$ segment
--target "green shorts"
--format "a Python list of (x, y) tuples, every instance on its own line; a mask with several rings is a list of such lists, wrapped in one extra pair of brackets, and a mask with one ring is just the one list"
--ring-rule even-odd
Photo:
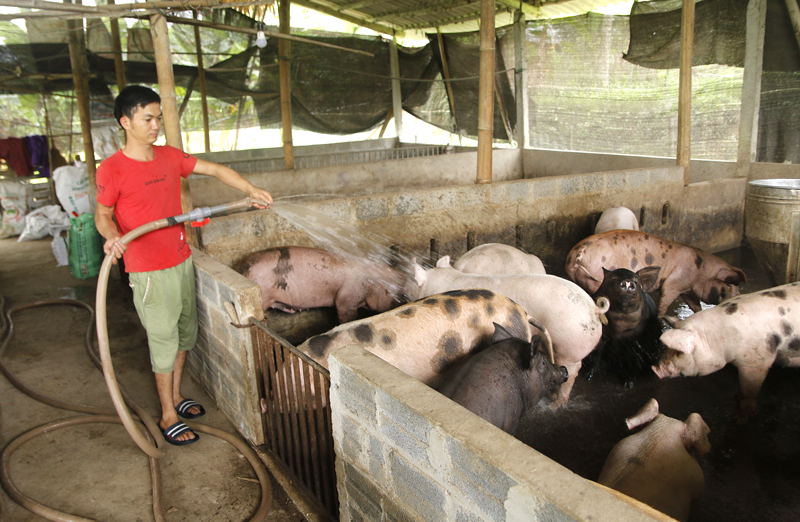
[(196, 345), (198, 328), (194, 269), (191, 257), (175, 267), (156, 271), (130, 273), (129, 278), (133, 293), (135, 306), (140, 319), (147, 333), (152, 368), (155, 373), (168, 373), (173, 371), (174, 363), (178, 350), (184, 351), (192, 349)]

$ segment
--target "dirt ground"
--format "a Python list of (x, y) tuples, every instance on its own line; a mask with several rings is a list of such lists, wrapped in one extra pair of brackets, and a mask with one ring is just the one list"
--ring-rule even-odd
[[(15, 485), (28, 496), (50, 508), (93, 519), (108, 521), (153, 521), (148, 461), (120, 424), (87, 424), (49, 432), (23, 445), (10, 459), (10, 472)], [(58, 305), (21, 310), (13, 315), (14, 335), (2, 354), (2, 363), (24, 383), (37, 392), (66, 401), (113, 409), (103, 376), (86, 355), (84, 345), (90, 315), (80, 307)], [(162, 468), (166, 521), (249, 521), (260, 504), (260, 487), (247, 460), (225, 441), (203, 434), (198, 442), (186, 447), (167, 446)], [(13, 238), (0, 240), (0, 294), (6, 299), (4, 313), (17, 306), (43, 300), (68, 298), (94, 305), (97, 277), (81, 281), (71, 276), (68, 267), (57, 267), (48, 239), (19, 243)], [(127, 289), (113, 279), (109, 282), (108, 307), (110, 345), (117, 379), (154, 418), (160, 412), (144, 334)], [(0, 377), (0, 446), (4, 447), (19, 435), (48, 422), (81, 414), (47, 406), (20, 393), (5, 377)], [(184, 395), (202, 403), (208, 413), (197, 421), (234, 433), (233, 425), (216, 409), (214, 402), (188, 375), (183, 388)], [(303, 517), (272, 476), (273, 505), (267, 520), (276, 522), (303, 521)], [(36, 522), (46, 520), (19, 506), (0, 489), (0, 520), (11, 522)]]

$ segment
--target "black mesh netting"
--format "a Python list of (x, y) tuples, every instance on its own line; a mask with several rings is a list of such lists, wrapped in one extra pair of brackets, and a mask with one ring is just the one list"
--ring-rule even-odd
[[(586, 15), (528, 22), (525, 37), (528, 85), (529, 147), (675, 157), (677, 146), (677, 128), (681, 0), (635, 2), (630, 16)], [(372, 129), (384, 122), (391, 108), (389, 42), (375, 37), (308, 34), (308, 38), (373, 53), (372, 57), (293, 42), (291, 63), (293, 125), (297, 128), (332, 134), (349, 134)], [(704, 0), (696, 4), (692, 106), (691, 153), (693, 158), (736, 160), (742, 82), (747, 0)], [(277, 40), (270, 38), (266, 48), (258, 50), (251, 35), (202, 28), (206, 62), (212, 131), (258, 125), (276, 128), (280, 123)], [(424, 48), (399, 48), (403, 109), (434, 125), (472, 138), (477, 135), (478, 106), (479, 34), (444, 34), (445, 57), (452, 79), (455, 115), (451, 113), (437, 37), (433, 36)], [(793, 117), (800, 92), (800, 53), (784, 0), (768, 0), (758, 138), (758, 161), (800, 162), (799, 120)], [(65, 44), (0, 45), (0, 93), (51, 93), (71, 90), (68, 50)], [(514, 28), (497, 29), (494, 137), (504, 141), (516, 126), (517, 115), (512, 89), (514, 75), (505, 68), (514, 62)], [(180, 124), (185, 131), (201, 128), (196, 68), (193, 61), (194, 28), (172, 25), (178, 41), (174, 64), (176, 86), (194, 92)], [(91, 93), (101, 99), (108, 99), (115, 79), (113, 60), (89, 53)], [(158, 80), (153, 62), (127, 62), (126, 72), (129, 83), (155, 84)], [(252, 28), (255, 21), (231, 10), (214, 10), (213, 21)]]

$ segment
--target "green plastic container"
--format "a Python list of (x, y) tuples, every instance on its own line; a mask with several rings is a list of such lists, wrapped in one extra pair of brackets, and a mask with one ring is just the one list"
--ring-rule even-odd
[(70, 218), (71, 226), (68, 235), (68, 256), (70, 272), (75, 278), (86, 279), (98, 275), (105, 256), (103, 249), (104, 240), (95, 227), (94, 215), (85, 213), (76, 218)]

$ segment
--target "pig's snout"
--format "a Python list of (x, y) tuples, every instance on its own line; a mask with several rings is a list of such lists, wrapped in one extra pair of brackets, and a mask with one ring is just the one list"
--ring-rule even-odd
[(623, 293), (627, 293), (634, 294), (637, 292), (637, 285), (635, 281), (626, 280), (620, 283), (620, 289)]
[(566, 367), (561, 365), (558, 369), (559, 376), (558, 380), (558, 384), (562, 384), (568, 380), (568, 371)]

